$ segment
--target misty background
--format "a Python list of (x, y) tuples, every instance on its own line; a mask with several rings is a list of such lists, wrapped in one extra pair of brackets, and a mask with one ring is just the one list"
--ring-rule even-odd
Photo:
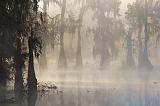
[(16, 0), (18, 1), (12, 0), (0, 1), (0, 106), (53, 106), (51, 105), (60, 106), (160, 106), (160, 94), (159, 90), (160, 86), (160, 31), (160, 0)]

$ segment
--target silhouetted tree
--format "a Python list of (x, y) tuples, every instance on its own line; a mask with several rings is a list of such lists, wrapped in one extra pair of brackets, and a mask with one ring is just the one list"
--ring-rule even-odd
[(95, 0), (91, 2), (91, 6), (95, 11), (96, 9), (95, 16), (92, 18), (97, 19), (97, 21), (98, 25), (96, 31), (93, 32), (95, 32), (95, 36), (94, 40), (95, 40), (94, 52), (96, 51), (100, 56), (101, 59), (100, 64), (101, 68), (105, 68), (107, 63), (108, 65), (110, 61), (110, 60), (117, 56), (118, 50), (116, 47), (116, 41), (117, 43), (119, 39), (123, 33), (123, 25), (121, 21), (116, 18), (120, 16), (119, 11), (119, 7), (121, 3), (121, 2), (116, 0), (114, 1), (107, 0), (103, 1), (101, 1)]
[[(37, 10), (35, 10), (30, 12), (34, 15), (31, 15), (30, 19), (30, 23), (31, 21), (29, 28), (30, 26), (30, 35), (28, 37), (28, 42), (29, 54), (28, 58), (29, 56), (28, 67), (28, 76), (27, 81), (28, 89), (29, 91), (33, 91), (37, 90), (37, 80), (35, 72), (34, 63), (34, 57), (39, 58), (40, 54), (41, 56), (42, 44), (42, 37), (44, 34), (44, 33), (40, 31), (42, 31), (46, 32), (43, 30), (45, 30), (43, 26), (43, 25), (41, 25), (39, 21), (38, 22), (38, 18), (39, 14), (37, 14)], [(41, 22), (43, 24), (43, 21), (42, 19)]]
[[(131, 6), (129, 3), (128, 7), (128, 11), (126, 12), (127, 16), (127, 19), (135, 24), (132, 25), (137, 27), (133, 27), (138, 31), (138, 40), (139, 44), (138, 57), (138, 67), (140, 68), (153, 69), (153, 65), (151, 63), (149, 59), (148, 52), (148, 50), (149, 46), (148, 48), (149, 37), (150, 39), (149, 34), (154, 27), (149, 27), (149, 26), (154, 24), (154, 19), (152, 19), (155, 15), (154, 14), (155, 12), (153, 11), (154, 5), (152, 4), (154, 4), (152, 0), (146, 1), (147, 0), (142, 1), (144, 2), (136, 0), (136, 2), (134, 2)], [(142, 32), (144, 28), (144, 42), (143, 44), (143, 39)], [(150, 23), (148, 20), (149, 16), (151, 18), (152, 22)], [(149, 3), (149, 10), (148, 7), (148, 1)]]
[[(22, 90), (24, 89), (23, 82), (23, 69), (25, 60), (27, 55), (26, 54), (22, 49), (22, 46), (25, 45), (24, 42), (24, 38), (29, 37), (29, 40), (30, 42), (30, 36), (29, 31), (30, 33), (31, 26), (35, 26), (35, 23), (33, 23), (31, 17), (38, 18), (33, 16), (35, 15), (36, 17), (38, 6), (38, 1), (36, 0), (31, 1), (29, 0), (21, 0), (13, 1), (15, 0), (11, 0), (9, 1), (0, 1), (1, 7), (0, 12), (1, 20), (0, 22), (2, 26), (1, 29), (2, 34), (1, 38), (3, 39), (3, 42), (7, 42), (9, 43), (4, 43), (4, 46), (2, 43), (1, 49), (3, 54), (1, 54), (2, 58), (2, 63), (6, 61), (6, 59), (11, 58), (15, 59), (14, 60), (15, 76), (15, 90)], [(31, 47), (31, 43), (29, 42), (29, 49), (30, 50), (29, 57), (29, 67), (31, 66), (31, 67), (34, 66), (33, 61), (32, 53), (31, 53), (33, 48)], [(7, 49), (11, 51), (11, 53), (7, 53), (5, 56), (5, 53)], [(32, 70), (31, 72), (30, 69), (32, 68), (29, 68), (29, 69), (29, 73), (33, 74)], [(33, 45), (37, 45), (36, 42), (32, 42)], [(34, 51), (37, 51), (35, 48), (34, 49)], [(34, 78), (30, 78), (33, 79), (34, 81)], [(5, 36), (3, 35), (4, 33), (5, 35)], [(7, 78), (9, 77), (8, 75)]]
[(149, 37), (148, 24), (148, 2), (149, 1), (145, 0), (145, 17), (144, 21), (145, 25), (144, 23), (145, 28), (145, 32), (144, 30), (145, 34), (144, 48), (143, 55), (143, 61), (142, 68), (153, 69), (153, 66), (150, 61), (148, 55), (148, 45)]
[(132, 35), (133, 37), (133, 33), (134, 29), (133, 31), (134, 28), (129, 28), (129, 32), (128, 30), (125, 40), (126, 38), (126, 45), (127, 43), (126, 47), (127, 45), (126, 49), (127, 47), (126, 61), (124, 62), (127, 62), (123, 65), (126, 65), (122, 67), (129, 69), (128, 68), (132, 69), (135, 68), (135, 61), (133, 55), (133, 46), (134, 48), (133, 43), (134, 43), (133, 40)]
[(79, 14), (78, 19), (78, 24), (77, 22), (78, 26), (77, 25), (78, 35), (77, 46), (76, 61), (76, 67), (82, 67), (83, 63), (82, 58), (81, 43), (81, 29), (83, 21), (83, 18), (86, 11), (88, 7), (88, 5), (87, 5), (85, 0), (80, 0), (82, 1), (78, 1), (80, 5), (81, 5)]
[(67, 61), (64, 48), (64, 36), (65, 26), (65, 22), (64, 17), (65, 19), (66, 4), (66, 0), (63, 0), (61, 10), (62, 8), (61, 13), (61, 22), (60, 37), (60, 52), (58, 64), (58, 68), (66, 68), (67, 66)]

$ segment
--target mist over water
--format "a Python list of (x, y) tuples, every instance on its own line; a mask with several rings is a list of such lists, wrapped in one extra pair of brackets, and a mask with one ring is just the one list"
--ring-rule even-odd
[[(40, 0), (38, 4), (34, 3), (30, 7), (26, 7), (29, 13), (30, 19), (26, 18), (27, 21), (31, 21), (29, 24), (23, 25), (30, 30), (26, 30), (19, 36), (15, 36), (19, 43), (16, 45), (17, 55), (13, 54), (7, 58), (8, 55), (1, 56), (1, 52), (0, 53), (0, 74), (6, 69), (11, 74), (4, 75), (0, 75), (4, 77), (4, 83), (2, 80), (2, 91), (0, 82), (0, 106), (160, 106), (160, 49), (159, 36), (160, 30), (159, 23), (159, 16), (157, 17), (160, 13), (159, 8), (160, 4), (160, 0), (144, 0), (143, 4), (141, 0), (73, 0)], [(6, 11), (8, 12), (10, 8), (14, 10), (11, 2), (9, 7), (7, 1), (4, 5)], [(12, 31), (5, 33), (2, 32), (0, 27), (0, 37), (5, 34), (9, 36)], [(15, 46), (14, 40), (11, 45), (5, 44), (11, 48)], [(18, 0), (16, 8), (22, 7)], [(26, 53), (22, 53), (23, 45)], [(11, 35), (11, 38), (6, 37), (5, 39), (13, 40)], [(16, 28), (15, 35), (19, 35)], [(155, 1), (159, 1), (156, 6)], [(24, 17), (29, 16), (24, 13)], [(1, 51), (1, 41), (0, 43), (0, 51)], [(19, 87), (24, 89), (15, 89)], [(31, 7), (35, 9), (30, 10)], [(2, 44), (2, 51), (4, 48)], [(8, 31), (7, 28), (4, 32)], [(20, 47), (17, 46), (20, 43)]]
[[(118, 61), (114, 61), (104, 70), (99, 69), (99, 59), (93, 60), (91, 55), (92, 51), (90, 49), (93, 45), (93, 38), (91, 37), (87, 39), (86, 36), (82, 35), (82, 45), (83, 69), (78, 69), (74, 68), (74, 61), (70, 62), (68, 68), (60, 70), (57, 67), (58, 61), (58, 55), (54, 54), (54, 56), (48, 54), (48, 68), (45, 70), (40, 70), (37, 64), (37, 70), (38, 80), (44, 82), (54, 82), (58, 87), (58, 92), (50, 93), (48, 95), (41, 98), (37, 99), (37, 106), (44, 106), (44, 105), (48, 106), (52, 105), (59, 106), (159, 106), (160, 104), (160, 77), (159, 66), (159, 62), (157, 56), (158, 56), (157, 52), (153, 51), (150, 52), (150, 57), (155, 65), (154, 66), (154, 70), (147, 70), (129, 69), (125, 70), (121, 68), (122, 63), (121, 58), (123, 58), (123, 53), (120, 53), (120, 57)], [(85, 28), (89, 27), (94, 28), (97, 24), (91, 20), (92, 13), (91, 11), (87, 14), (85, 14), (83, 23)], [(131, 3), (135, 0), (123, 0), (122, 3), (120, 12), (121, 12), (123, 18), (126, 11), (128, 3)], [(51, 11), (53, 7), (50, 6)], [(53, 12), (50, 11), (51, 13), (53, 16)], [(67, 34), (64, 36), (68, 36)], [(87, 46), (86, 44), (87, 41)]]
[(38, 76), (38, 80), (44, 82), (54, 82), (58, 87), (58, 92), (51, 92), (46, 95), (47, 96), (42, 97), (38, 97), (36, 106), (44, 106), (44, 105), (48, 106), (52, 105), (59, 106), (159, 106), (160, 104), (160, 89), (159, 91), (160, 85), (160, 77), (159, 79), (160, 74), (159, 69), (158, 67), (153, 70), (140, 70), (136, 69), (134, 70), (124, 70), (120, 68), (120, 65), (115, 65), (118, 63), (114, 63), (108, 69), (102, 70), (98, 68), (98, 64), (96, 64), (92, 61), (90, 61), (85, 64), (84, 65), (83, 69), (76, 69), (71, 66), (67, 69), (65, 69), (59, 70), (56, 66), (56, 61), (50, 59), (47, 70), (38, 70), (37, 74)]

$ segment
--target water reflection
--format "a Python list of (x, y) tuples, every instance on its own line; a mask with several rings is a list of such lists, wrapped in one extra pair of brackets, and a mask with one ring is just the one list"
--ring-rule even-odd
[[(28, 106), (36, 106), (36, 103), (38, 94), (37, 93), (39, 92), (35, 91), (28, 91), (28, 96), (27, 100), (28, 102)], [(21, 106), (22, 106), (22, 105), (21, 104)]]
[(49, 95), (43, 99), (39, 99), (37, 102), (36, 106), (44, 106), (45, 102), (46, 103), (48, 104), (45, 106), (53, 106), (51, 105), (58, 106), (160, 106), (160, 92), (159, 87), (160, 89), (159, 77), (160, 73), (157, 71), (153, 73), (149, 72), (141, 71), (143, 72), (137, 71), (130, 71), (126, 72), (118, 71), (93, 71), (89, 71), (82, 70), (78, 71), (60, 71), (52, 72), (55, 74), (48, 72), (49, 74), (44, 76), (48, 76), (49, 81), (55, 81), (59, 88), (60, 93), (49, 93)]
[(115, 89), (101, 88), (97, 88), (91, 89), (93, 88), (79, 87), (64, 87), (65, 90), (62, 92), (58, 92), (60, 93), (50, 91), (47, 95), (40, 95), (39, 92), (29, 92), (26, 98), (24, 95), (19, 94), (19, 96), (17, 93), (17, 103), (15, 104), (1, 104), (0, 106), (160, 106), (160, 94), (159, 90), (155, 90), (147, 88), (140, 88), (136, 90), (135, 89), (133, 86), (131, 87), (120, 89)]
[(17, 106), (24, 106), (25, 104), (25, 102), (26, 96), (24, 91), (14, 91), (15, 97), (15, 99)]
[(1, 105), (0, 103), (0, 106), (160, 106), (160, 89), (159, 91), (160, 86), (159, 77), (160, 75), (158, 71), (153, 74), (149, 72), (148, 73), (132, 71), (126, 72), (116, 71), (118, 72), (104, 71), (105, 72), (99, 71), (95, 72), (79, 71), (59, 71), (55, 72), (52, 72), (48, 74), (50, 75), (43, 75), (50, 79), (51, 82), (55, 81), (55, 83), (58, 87), (58, 91), (49, 91), (44, 94), (46, 95), (42, 95), (42, 93), (38, 91), (39, 92), (32, 92), (16, 94), (15, 93), (16, 97), (17, 104), (9, 104)]
[(85, 89), (83, 88), (79, 88), (80, 91), (77, 93), (79, 94), (73, 93), (73, 91), (76, 92), (77, 89), (71, 88), (73, 89), (69, 88), (63, 93), (59, 95), (55, 94), (51, 94), (49, 95), (50, 99), (46, 99), (45, 101), (39, 100), (37, 106), (45, 106), (41, 104), (45, 104), (42, 102), (46, 102), (48, 103), (47, 106), (52, 106), (50, 105), (59, 106), (159, 106), (160, 104), (160, 100), (159, 102), (160, 97), (158, 91), (157, 94), (151, 94), (147, 92), (141, 92), (129, 89), (123, 90), (99, 89), (98, 89), (94, 92), (89, 92)]

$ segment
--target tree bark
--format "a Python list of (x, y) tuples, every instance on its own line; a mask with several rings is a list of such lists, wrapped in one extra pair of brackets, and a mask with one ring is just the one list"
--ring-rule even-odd
[(24, 63), (22, 55), (21, 44), (21, 39), (19, 38), (17, 38), (17, 48), (14, 60), (15, 62), (15, 70), (16, 68), (15, 77), (15, 83), (14, 87), (16, 91), (23, 90), (24, 88), (23, 81), (24, 83), (23, 78), (23, 67)]
[(3, 59), (1, 56), (0, 61), (0, 101), (2, 101), (6, 100), (6, 91), (7, 89), (6, 90), (7, 84), (7, 80), (8, 78), (6, 70), (4, 68), (3, 63)]
[(7, 73), (4, 68), (3, 63), (3, 58), (1, 56), (0, 61), (0, 87), (6, 87), (7, 83), (7, 79), (8, 79)]
[[(28, 79), (27, 80), (28, 90), (31, 91), (37, 90), (37, 79), (35, 74), (34, 63), (33, 48), (33, 36), (31, 33), (31, 36), (30, 36), (28, 41), (29, 53), (29, 57), (28, 72)], [(34, 32), (30, 32), (32, 33)]]

